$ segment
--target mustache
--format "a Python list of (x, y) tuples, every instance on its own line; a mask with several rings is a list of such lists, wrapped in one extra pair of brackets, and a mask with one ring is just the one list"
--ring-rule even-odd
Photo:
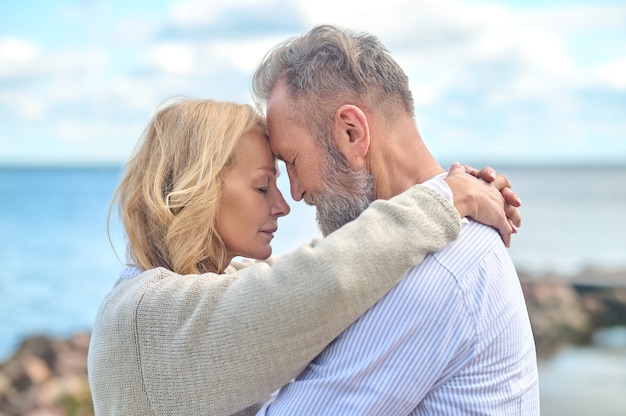
[(306, 192), (308, 193), (304, 193), (303, 200), (307, 205), (312, 206), (316, 206), (318, 205), (321, 198), (313, 194)]
[(318, 225), (323, 235), (326, 236), (347, 223), (355, 219), (367, 208), (374, 198), (373, 195), (373, 182), (368, 175), (363, 175), (358, 182), (360, 182), (360, 186), (349, 190), (344, 186), (328, 187), (322, 192), (307, 194), (303, 195), (303, 199), (308, 205), (316, 206), (316, 214)]
[(325, 236), (358, 217), (374, 199), (375, 187), (374, 179), (371, 173), (363, 169), (356, 170), (351, 167), (345, 157), (335, 147), (326, 150), (326, 155), (320, 167), (322, 177), (326, 178), (318, 192), (305, 193), (303, 199), (306, 204), (316, 207), (316, 215), (319, 228)]

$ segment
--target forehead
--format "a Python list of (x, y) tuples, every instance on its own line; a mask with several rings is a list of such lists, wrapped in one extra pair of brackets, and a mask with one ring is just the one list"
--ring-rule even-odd
[(289, 97), (283, 84), (279, 82), (273, 90), (268, 100), (266, 112), (267, 116), (267, 123), (271, 148), (278, 158), (283, 159), (290, 159), (290, 153), (302, 146), (307, 139), (309, 135), (308, 131), (303, 127), (304, 123), (298, 122), (298, 117)]
[(241, 139), (235, 151), (236, 155), (236, 164), (249, 167), (255, 167), (258, 165), (274, 164), (274, 156), (270, 148), (267, 136), (261, 131), (257, 129), (254, 129)]

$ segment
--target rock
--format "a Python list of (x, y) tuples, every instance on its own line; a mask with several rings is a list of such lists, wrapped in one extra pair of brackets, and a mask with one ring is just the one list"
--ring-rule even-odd
[(599, 328), (609, 326), (626, 326), (626, 271), (606, 272), (588, 270), (578, 276), (570, 277), (563, 277), (550, 274), (538, 277), (520, 273), (520, 281), (523, 289), (539, 355), (547, 355), (563, 345), (590, 343), (593, 333)]
[(571, 279), (572, 285), (581, 296), (583, 300), (583, 304), (591, 317), (594, 327), (600, 327), (626, 325), (626, 272), (613, 272), (597, 271), (589, 270)]
[(90, 337), (89, 333), (79, 333), (65, 340), (41, 336), (28, 339), (23, 342), (14, 356), (0, 365), (0, 415), (13, 416), (73, 415), (88, 416), (93, 414), (87, 375), (87, 354)]
[(566, 344), (576, 344), (590, 341), (593, 331), (592, 322), (589, 314), (585, 308), (581, 296), (565, 280), (551, 276), (535, 279), (520, 276), (522, 287), (525, 297), (537, 349), (539, 355), (545, 355)]

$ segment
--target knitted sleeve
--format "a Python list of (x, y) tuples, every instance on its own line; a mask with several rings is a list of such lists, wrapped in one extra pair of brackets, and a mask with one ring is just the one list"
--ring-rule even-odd
[(271, 393), (294, 378), (318, 353), (397, 283), (408, 269), (421, 261), (427, 253), (440, 249), (457, 237), (460, 230), (460, 218), (453, 206), (434, 190), (417, 185), (388, 201), (375, 201), (355, 220), (323, 239), (314, 246), (304, 246), (275, 260), (273, 266), (260, 262), (230, 274), (218, 275), (213, 274), (182, 276), (161, 269), (148, 288), (144, 290), (136, 307), (135, 340), (144, 392), (154, 414), (198, 414), (229, 415), (268, 398)]

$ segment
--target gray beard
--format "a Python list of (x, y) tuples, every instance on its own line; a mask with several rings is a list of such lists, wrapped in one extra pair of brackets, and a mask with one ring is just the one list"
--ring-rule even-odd
[(341, 153), (336, 151), (330, 151), (322, 167), (322, 176), (325, 180), (324, 189), (315, 195), (305, 194), (304, 199), (307, 204), (316, 206), (316, 215), (318, 224), (322, 234), (326, 236), (359, 216), (370, 204), (374, 199), (374, 178), (367, 170), (353, 170)]

